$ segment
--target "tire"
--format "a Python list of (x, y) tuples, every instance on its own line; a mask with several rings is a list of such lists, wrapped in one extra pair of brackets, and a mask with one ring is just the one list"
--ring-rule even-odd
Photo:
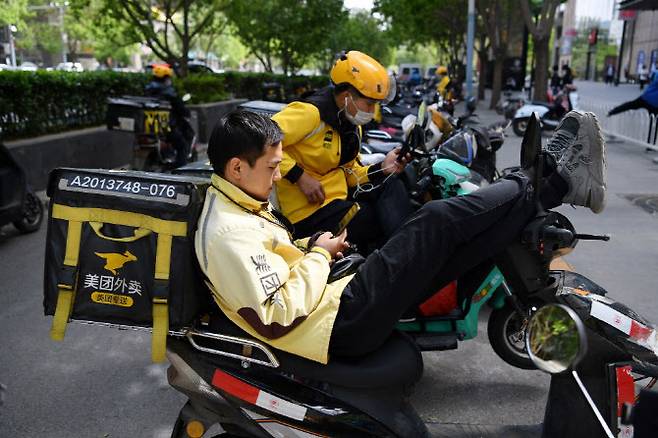
[(496, 354), (507, 363), (515, 367), (528, 370), (537, 369), (526, 352), (525, 343), (525, 330), (518, 314), (514, 309), (508, 306), (501, 307), (503, 308), (493, 310), (489, 318), (488, 325), (488, 337), (491, 345)]
[(23, 207), (23, 217), (19, 220), (12, 223), (21, 233), (29, 233), (37, 231), (39, 229), (44, 217), (44, 207), (40, 199), (32, 191), (28, 191), (26, 195)]
[(523, 137), (527, 128), (529, 118), (516, 118), (518, 119), (514, 119), (512, 124), (513, 130), (517, 136)]

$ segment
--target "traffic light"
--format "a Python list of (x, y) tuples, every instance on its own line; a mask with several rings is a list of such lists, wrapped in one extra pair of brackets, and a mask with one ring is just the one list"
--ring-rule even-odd
[(588, 38), (588, 42), (590, 46), (596, 45), (597, 43), (598, 37), (598, 33), (599, 29), (597, 28), (592, 28), (590, 31)]

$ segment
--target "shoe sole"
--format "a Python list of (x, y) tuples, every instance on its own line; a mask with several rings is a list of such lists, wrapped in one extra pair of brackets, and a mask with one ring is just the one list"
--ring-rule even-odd
[[(579, 122), (581, 126), (585, 125), (587, 139), (590, 143), (590, 147), (586, 154), (592, 159), (586, 179), (581, 183), (590, 186), (585, 205), (589, 207), (594, 213), (601, 213), (605, 207), (607, 201), (606, 190), (606, 169), (605, 142), (601, 134), (600, 126), (596, 117), (592, 112), (584, 112)], [(569, 193), (564, 200), (568, 203), (577, 187), (570, 187)], [(598, 142), (600, 149), (594, 147), (594, 142)], [(595, 170), (594, 173), (589, 171)]]

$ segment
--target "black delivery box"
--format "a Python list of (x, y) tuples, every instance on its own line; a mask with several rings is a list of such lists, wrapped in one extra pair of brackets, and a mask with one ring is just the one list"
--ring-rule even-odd
[(63, 339), (67, 321), (74, 320), (153, 329), (153, 360), (163, 360), (167, 333), (187, 328), (209, 302), (210, 296), (197, 263), (194, 248), (194, 235), (209, 180), (190, 176), (161, 174), (146, 172), (59, 168), (51, 172), (49, 181), (50, 215), (46, 240), (44, 307), (46, 315), (54, 315), (51, 337), (56, 340)]
[(107, 98), (107, 115), (106, 117), (108, 130), (116, 130), (132, 132), (137, 134), (156, 135), (165, 134), (170, 131), (169, 123), (170, 119), (171, 107), (168, 101), (155, 98), (138, 96), (123, 96), (116, 98)]

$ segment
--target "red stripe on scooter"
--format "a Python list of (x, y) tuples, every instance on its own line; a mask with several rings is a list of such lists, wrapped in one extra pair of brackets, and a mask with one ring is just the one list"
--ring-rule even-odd
[(216, 368), (212, 380), (212, 384), (216, 387), (225, 391), (239, 398), (252, 404), (256, 404), (260, 390), (255, 387), (245, 383), (241, 380), (234, 377)]
[(635, 386), (633, 377), (631, 373), (632, 366), (624, 366), (616, 368), (617, 394), (617, 416), (621, 418), (623, 406), (626, 402), (634, 406), (635, 398)]
[(631, 338), (640, 341), (646, 341), (649, 337), (653, 331), (652, 329), (641, 324), (633, 320), (631, 323), (631, 327), (629, 335)]

